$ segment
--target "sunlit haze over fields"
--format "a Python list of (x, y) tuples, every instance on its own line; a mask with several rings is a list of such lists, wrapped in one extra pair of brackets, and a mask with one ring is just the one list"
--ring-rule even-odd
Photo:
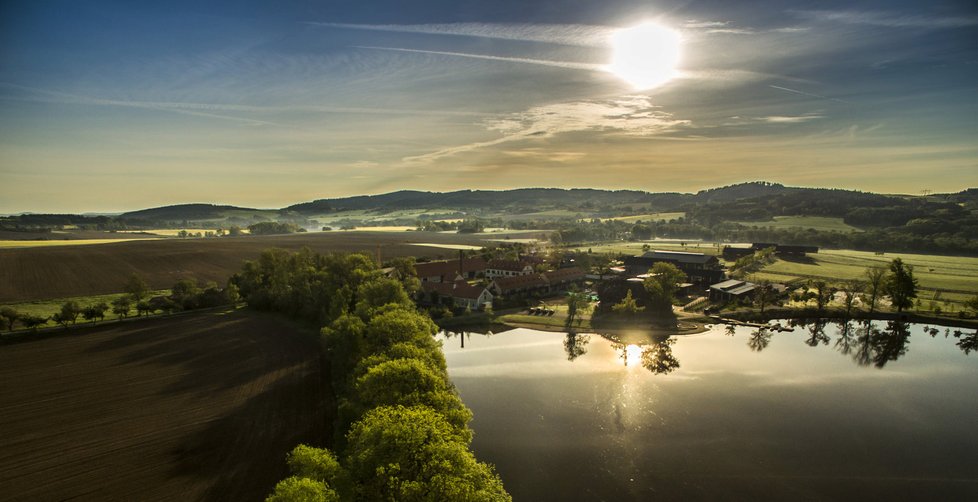
[(188, 202), (209, 202), (275, 208), (313, 199), (411, 189), (436, 191), (528, 187), (583, 187), (687, 192), (750, 180), (894, 193), (951, 192), (978, 185), (978, 9), (974, 1), (773, 2), (677, 1), (395, 1), (325, 2), (286, 0), (275, 2), (7, 1), (0, 4), (0, 213), (117, 211)]

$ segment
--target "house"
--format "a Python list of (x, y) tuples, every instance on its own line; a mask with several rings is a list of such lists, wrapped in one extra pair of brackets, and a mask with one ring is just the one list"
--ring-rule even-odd
[(432, 281), (421, 283), (421, 295), (422, 303), (444, 305), (459, 308), (469, 308), (473, 310), (480, 310), (492, 304), (493, 296), (487, 287), (473, 286), (462, 280), (451, 282), (440, 282)]
[(528, 275), (534, 272), (532, 265), (526, 261), (504, 260), (492, 260), (486, 265), (485, 272), (486, 279), (493, 279), (499, 277), (510, 277)]
[(485, 275), (487, 262), (482, 258), (478, 256), (473, 258), (464, 258), (453, 260), (428, 262), (415, 264), (415, 269), (419, 279), (422, 283), (429, 282), (444, 282), (451, 283), (457, 280), (467, 279), (474, 279)]
[(543, 274), (533, 273), (532, 274), (506, 277), (498, 277), (493, 280), (489, 288), (494, 294), (503, 296), (517, 294), (548, 291), (550, 285), (546, 277)]
[(564, 289), (571, 284), (580, 282), (585, 279), (585, 274), (583, 270), (578, 267), (567, 267), (543, 273), (548, 282), (549, 289)]
[(706, 285), (721, 281), (725, 278), (725, 273), (717, 257), (700, 253), (661, 251), (648, 251), (641, 255), (624, 258), (624, 263), (627, 274), (634, 275), (647, 273), (655, 263), (663, 262), (672, 264), (687, 275), (689, 282), (701, 285)]
[(711, 285), (709, 289), (709, 298), (713, 301), (722, 301), (722, 302), (739, 300), (747, 298), (752, 298), (757, 288), (757, 284), (739, 280), (731, 279)]

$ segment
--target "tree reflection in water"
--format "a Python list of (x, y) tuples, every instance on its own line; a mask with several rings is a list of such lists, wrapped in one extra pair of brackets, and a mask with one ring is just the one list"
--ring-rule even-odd
[(809, 329), (810, 336), (805, 341), (806, 344), (812, 347), (818, 346), (819, 344), (828, 345), (830, 338), (825, 332), (826, 321), (822, 319), (818, 319), (814, 321)]
[(567, 334), (563, 343), (567, 358), (569, 361), (573, 361), (579, 357), (587, 353), (587, 346), (590, 340), (590, 335), (584, 334), (577, 334), (572, 332)]
[(675, 343), (675, 339), (668, 336), (658, 337), (650, 344), (644, 347), (641, 356), (642, 366), (654, 374), (668, 374), (674, 371), (680, 367), (680, 363), (673, 354), (672, 347)]
[(748, 339), (747, 345), (753, 352), (760, 352), (768, 346), (772, 337), (773, 333), (765, 328), (759, 328), (752, 332)]
[(960, 330), (956, 330), (954, 333), (955, 338), (959, 338), (956, 344), (967, 356), (972, 350), (978, 351), (978, 330), (970, 334), (962, 334)]
[(889, 321), (885, 330), (875, 328), (869, 320), (856, 328), (854, 360), (858, 365), (865, 366), (872, 364), (878, 368), (883, 368), (888, 362), (897, 360), (907, 353), (910, 333), (909, 326), (905, 323), (897, 321)]
[(839, 322), (839, 337), (833, 346), (843, 355), (848, 355), (852, 352), (855, 339), (855, 331), (852, 324), (847, 319), (843, 322)]

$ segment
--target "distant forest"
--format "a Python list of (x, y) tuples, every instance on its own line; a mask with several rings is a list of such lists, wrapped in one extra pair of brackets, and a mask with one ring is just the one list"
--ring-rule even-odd
[[(476, 231), (486, 227), (549, 229), (559, 243), (580, 243), (627, 239), (638, 240), (659, 237), (746, 242), (762, 241), (866, 250), (978, 255), (978, 189), (972, 188), (957, 193), (914, 196), (878, 194), (847, 190), (791, 187), (765, 182), (752, 182), (700, 191), (694, 194), (645, 192), (630, 190), (558, 189), (536, 188), (497, 191), (467, 190), (443, 193), (416, 191), (401, 191), (380, 195), (317, 200), (280, 209), (266, 210), (207, 204), (189, 204), (142, 210), (110, 216), (30, 214), (0, 218), (0, 230), (42, 232), (69, 226), (94, 230), (131, 230), (194, 225), (203, 228), (244, 227), (262, 222), (286, 223), (317, 231), (323, 226), (317, 218), (333, 217), (335, 226), (407, 225), (423, 230), (445, 230)], [(858, 230), (853, 232), (774, 225), (774, 218), (791, 216), (836, 218)], [(683, 213), (663, 222), (654, 213)], [(459, 223), (436, 222), (436, 218), (459, 218)], [(631, 216), (628, 223), (608, 219)], [(418, 216), (405, 215), (414, 210)]]

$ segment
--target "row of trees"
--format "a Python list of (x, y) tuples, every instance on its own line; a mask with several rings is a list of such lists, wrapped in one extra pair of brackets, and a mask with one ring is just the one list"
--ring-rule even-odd
[(282, 312), (323, 325), (321, 337), (332, 371), (332, 384), (339, 402), (333, 450), (300, 445), (287, 457), (292, 476), (279, 483), (268, 500), (510, 500), (492, 466), (478, 462), (468, 448), (473, 432), (467, 427), (472, 414), (462, 403), (448, 379), (445, 359), (434, 336), (438, 329), (427, 315), (419, 314), (404, 285), (414, 286), (410, 269), (397, 280), (385, 277), (368, 255), (320, 255), (305, 249), (297, 253), (269, 249), (256, 262), (248, 262), (233, 280), (250, 306)]
[(59, 311), (50, 316), (41, 316), (19, 312), (11, 307), (3, 307), (0, 311), (0, 319), (11, 332), (17, 323), (28, 329), (34, 330), (50, 321), (65, 327), (76, 324), (80, 318), (93, 323), (104, 320), (108, 311), (121, 319), (127, 318), (135, 309), (137, 316), (150, 315), (156, 312), (171, 313), (175, 311), (214, 307), (229, 304), (235, 304), (239, 298), (236, 284), (230, 284), (225, 288), (220, 288), (213, 282), (201, 285), (194, 279), (183, 279), (174, 284), (169, 295), (150, 296), (150, 289), (145, 280), (134, 272), (123, 285), (124, 294), (107, 303), (103, 301), (84, 306), (75, 300), (68, 300), (61, 305)]

